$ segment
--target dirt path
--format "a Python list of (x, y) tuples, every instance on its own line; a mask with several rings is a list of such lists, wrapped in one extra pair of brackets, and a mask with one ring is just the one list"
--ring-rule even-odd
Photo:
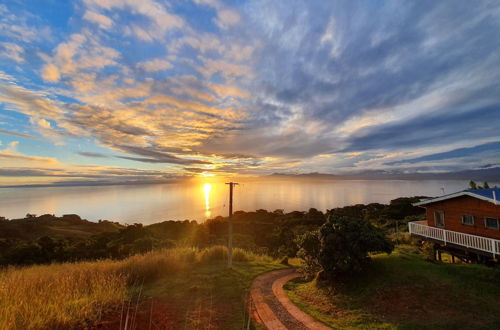
[(283, 289), (283, 285), (287, 282), (300, 276), (294, 269), (285, 269), (266, 273), (256, 278), (252, 284), (250, 295), (251, 297), (251, 308), (255, 318), (263, 324), (268, 329), (284, 329), (295, 330), (316, 329), (321, 330), (330, 328), (303, 312), (291, 302)]

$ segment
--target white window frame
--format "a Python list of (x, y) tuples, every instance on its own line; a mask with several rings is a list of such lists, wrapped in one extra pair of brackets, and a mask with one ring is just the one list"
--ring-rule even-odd
[[(499, 230), (500, 226), (499, 219), (497, 218), (489, 217), (485, 217), (484, 220), (485, 227), (486, 229)], [(496, 220), (497, 225), (496, 228), (490, 227), (487, 225), (487, 219), (491, 219)]]
[[(462, 224), (468, 226), (474, 226), (475, 222), (475, 217), (473, 215), (467, 214), (463, 214), (461, 218), (462, 220)], [(467, 216), (472, 218), (472, 223), (465, 223), (464, 221), (464, 217)]]
[[(445, 212), (441, 210), (434, 210), (434, 218), (435, 226), (440, 228), (444, 228), (445, 226)], [(442, 225), (439, 225), (437, 220), (437, 216), (436, 216), (438, 213), (441, 214), (442, 221)]]

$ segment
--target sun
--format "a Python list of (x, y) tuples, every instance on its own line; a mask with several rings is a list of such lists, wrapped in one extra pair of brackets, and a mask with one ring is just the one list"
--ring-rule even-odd
[(205, 195), (209, 195), (211, 191), (212, 187), (213, 186), (209, 183), (205, 183), (203, 189)]

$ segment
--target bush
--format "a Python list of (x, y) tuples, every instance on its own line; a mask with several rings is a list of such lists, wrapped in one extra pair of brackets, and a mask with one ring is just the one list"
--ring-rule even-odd
[(200, 261), (203, 262), (214, 262), (227, 260), (227, 248), (223, 246), (213, 246), (208, 248), (204, 249), (200, 252)]
[(318, 258), (320, 250), (319, 232), (317, 231), (310, 231), (298, 236), (295, 240), (295, 242), (298, 248), (297, 257), (301, 258), (304, 262), (304, 267), (301, 269), (306, 275), (311, 276), (320, 270), (321, 266), (320, 266)]
[(233, 261), (240, 262), (247, 262), (253, 259), (253, 255), (250, 253), (244, 250), (239, 248), (235, 248), (233, 251)]
[(330, 275), (343, 275), (358, 272), (362, 269), (364, 264), (369, 260), (368, 253), (377, 252), (382, 252), (391, 253), (394, 247), (393, 244), (386, 239), (382, 231), (376, 228), (366, 221), (344, 217), (335, 216), (331, 214), (326, 222), (320, 229), (319, 239), (320, 241), (319, 262), (326, 273)]

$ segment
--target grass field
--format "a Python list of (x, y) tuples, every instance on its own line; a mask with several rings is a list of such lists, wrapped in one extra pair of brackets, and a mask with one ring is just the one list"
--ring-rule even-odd
[(0, 271), (0, 329), (90, 328), (94, 327), (132, 329), (154, 324), (192, 329), (203, 323), (204, 327), (231, 328), (237, 324), (241, 326), (246, 320), (244, 304), (246, 291), (254, 277), (261, 272), (282, 267), (267, 257), (258, 256), (236, 248), (234, 256), (236, 266), (230, 271), (225, 266), (226, 249), (220, 246), (203, 250), (184, 248), (163, 250), (135, 256), (119, 261), (108, 260), (93, 262), (71, 263), (7, 269)]
[(337, 329), (500, 329), (500, 270), (478, 265), (460, 264), (441, 264), (425, 261), (419, 256), (400, 248), (391, 255), (377, 255), (368, 269), (362, 274), (352, 278), (342, 287), (334, 287), (327, 285), (318, 285), (315, 281), (307, 282), (291, 282), (285, 287), (291, 299), (302, 309), (323, 322)]

